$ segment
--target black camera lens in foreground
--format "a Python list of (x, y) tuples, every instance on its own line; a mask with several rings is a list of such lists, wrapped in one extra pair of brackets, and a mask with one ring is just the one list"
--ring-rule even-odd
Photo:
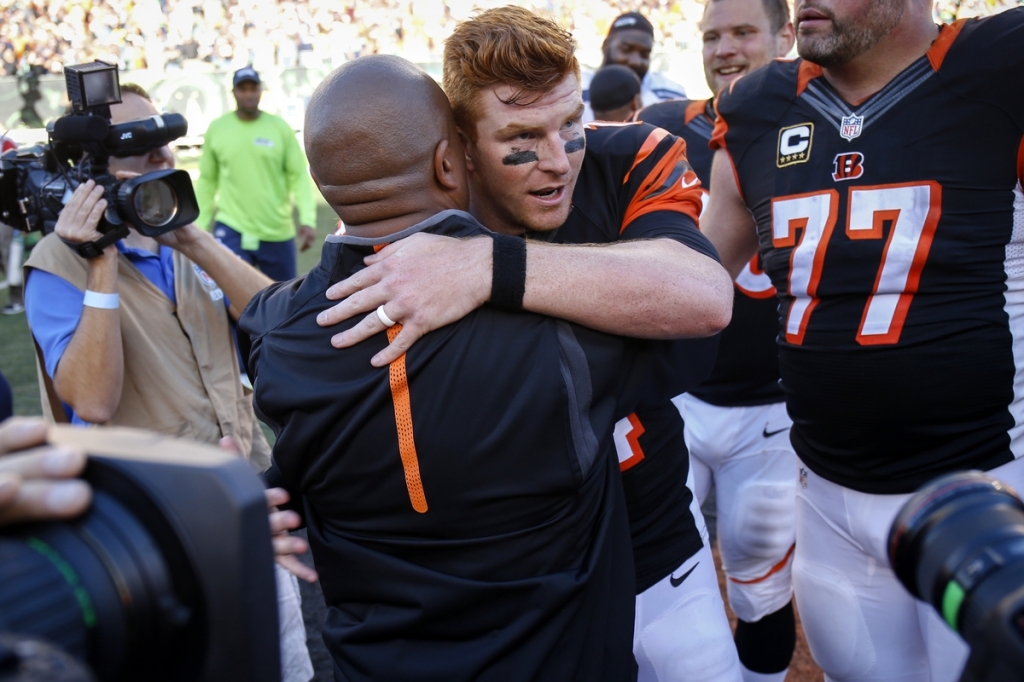
[(154, 237), (195, 221), (200, 214), (189, 174), (180, 170), (163, 170), (135, 177), (121, 183), (113, 189), (119, 213), (144, 236)]
[[(244, 461), (211, 447), (128, 429), (52, 427), (50, 443), (82, 446), (90, 456), (85, 478), (93, 486), (94, 498), (90, 511), (74, 521), (27, 524), (0, 529), (0, 636), (43, 640), (88, 666), (99, 682), (276, 682), (281, 678), (273, 556), (263, 486)], [(0, 660), (0, 681), (6, 677)]]
[[(172, 652), (182, 653), (183, 628), (201, 612), (202, 606), (194, 580), (175, 589), (162, 553), (135, 515), (106, 493), (98, 492), (91, 511), (77, 524), (37, 524), (23, 527), (15, 535), (0, 538), (0, 561), (5, 579), (0, 586), (0, 630), (34, 635), (53, 643), (79, 660), (88, 661), (101, 679), (110, 679), (122, 670), (121, 679), (143, 679), (152, 668), (163, 669), (172, 663), (165, 658)], [(177, 595), (188, 594), (186, 603)]]
[(941, 477), (919, 490), (906, 504), (897, 516), (889, 532), (888, 551), (891, 564), (899, 580), (914, 596), (931, 604), (951, 627), (958, 632), (971, 647), (971, 656), (962, 680), (1024, 680), (1024, 504), (1008, 486), (980, 472), (962, 472)]

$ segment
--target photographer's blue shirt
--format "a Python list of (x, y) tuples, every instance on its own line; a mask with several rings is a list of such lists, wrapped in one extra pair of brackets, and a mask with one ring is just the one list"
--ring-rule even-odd
[[(71, 340), (81, 318), (84, 299), (84, 293), (65, 279), (43, 270), (33, 269), (25, 285), (25, 305), (29, 326), (43, 354), (47, 374), (52, 378), (63, 354)], [(126, 246), (122, 239), (114, 245), (148, 280), (176, 304), (173, 258), (173, 249), (160, 245), (158, 253)], [(66, 403), (65, 408), (73, 424), (88, 424), (77, 416)]]

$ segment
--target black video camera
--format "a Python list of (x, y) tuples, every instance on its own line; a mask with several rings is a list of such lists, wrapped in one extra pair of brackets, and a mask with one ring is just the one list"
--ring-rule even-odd
[(188, 122), (179, 114), (167, 114), (115, 125), (111, 123), (110, 104), (122, 102), (117, 66), (98, 61), (64, 68), (68, 95), (72, 105), (72, 113), (48, 125), (49, 144), (12, 151), (0, 157), (0, 220), (22, 231), (51, 232), (62, 209), (76, 187), (90, 179), (106, 188), (107, 209), (97, 229), (105, 235), (95, 242), (75, 245), (78, 252), (85, 258), (97, 257), (106, 246), (128, 235), (128, 223), (147, 236), (154, 237), (192, 222), (199, 216), (199, 209), (189, 176), (185, 171), (165, 170), (146, 174), (121, 182), (109, 173), (109, 156), (125, 157), (148, 153), (185, 134)]
[(931, 604), (951, 627), (962, 636), (972, 650), (960, 682), (1024, 682), (1024, 504), (1009, 487), (980, 472), (964, 472), (944, 476), (923, 487), (909, 500), (896, 517), (889, 534), (888, 551), (891, 564), (899, 580), (914, 596)]
[(50, 443), (82, 446), (90, 456), (84, 478), (94, 487), (94, 502), (84, 515), (72, 521), (36, 523), (0, 529), (0, 681), (66, 679), (29, 675), (56, 655), (69, 655), (91, 670), (99, 682), (277, 682), (281, 678), (274, 560), (264, 488), (244, 460), (212, 447), (132, 429), (84, 429), (58, 425), (50, 429)]

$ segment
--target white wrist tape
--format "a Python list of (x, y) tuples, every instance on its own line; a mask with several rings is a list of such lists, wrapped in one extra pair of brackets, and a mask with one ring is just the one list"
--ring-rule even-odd
[(119, 308), (119, 294), (115, 293), (102, 293), (86, 290), (84, 298), (83, 305), (94, 308), (111, 310)]

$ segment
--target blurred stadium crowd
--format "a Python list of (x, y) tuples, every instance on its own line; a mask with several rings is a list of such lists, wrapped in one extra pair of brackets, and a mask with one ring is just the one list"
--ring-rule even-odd
[[(228, 71), (250, 64), (259, 69), (320, 65), (331, 67), (363, 54), (399, 54), (419, 64), (439, 59), (443, 41), (457, 22), (466, 18), (475, 10), (503, 4), (501, 0), (184, 0), (31, 0), (6, 4), (0, 25), (0, 76), (59, 73), (64, 63), (74, 64), (99, 59), (115, 62), (124, 70), (193, 68)], [(573, 32), (580, 44), (580, 59), (585, 65), (598, 66), (601, 57), (600, 46), (612, 20), (623, 11), (640, 10), (655, 25), (656, 43), (664, 53), (698, 50), (699, 38), (697, 26), (704, 4), (699, 0), (526, 0), (522, 4), (555, 17)], [(948, 21), (962, 17), (993, 13), (1021, 0), (939, 0), (936, 5), (937, 20)]]
[[(363, 54), (400, 54), (420, 63), (438, 58), (444, 40), (456, 22), (467, 17), (475, 7), (496, 3), (479, 3), (469, 0), (352, 0), (343, 3), (323, 0), (34, 0), (6, 8), (0, 33), (5, 75), (13, 75), (37, 63), (48, 72), (59, 72), (63, 63), (79, 63), (98, 58), (115, 61), (125, 70), (177, 68), (191, 61), (205, 62), (218, 70), (231, 70), (251, 63), (256, 69), (340, 63)], [(610, 21), (621, 12), (617, 3), (607, 0), (527, 3), (537, 9), (552, 13), (581, 34), (603, 36)], [(668, 40), (679, 23), (694, 23), (701, 15), (698, 1), (647, 0), (628, 4), (643, 9)]]

